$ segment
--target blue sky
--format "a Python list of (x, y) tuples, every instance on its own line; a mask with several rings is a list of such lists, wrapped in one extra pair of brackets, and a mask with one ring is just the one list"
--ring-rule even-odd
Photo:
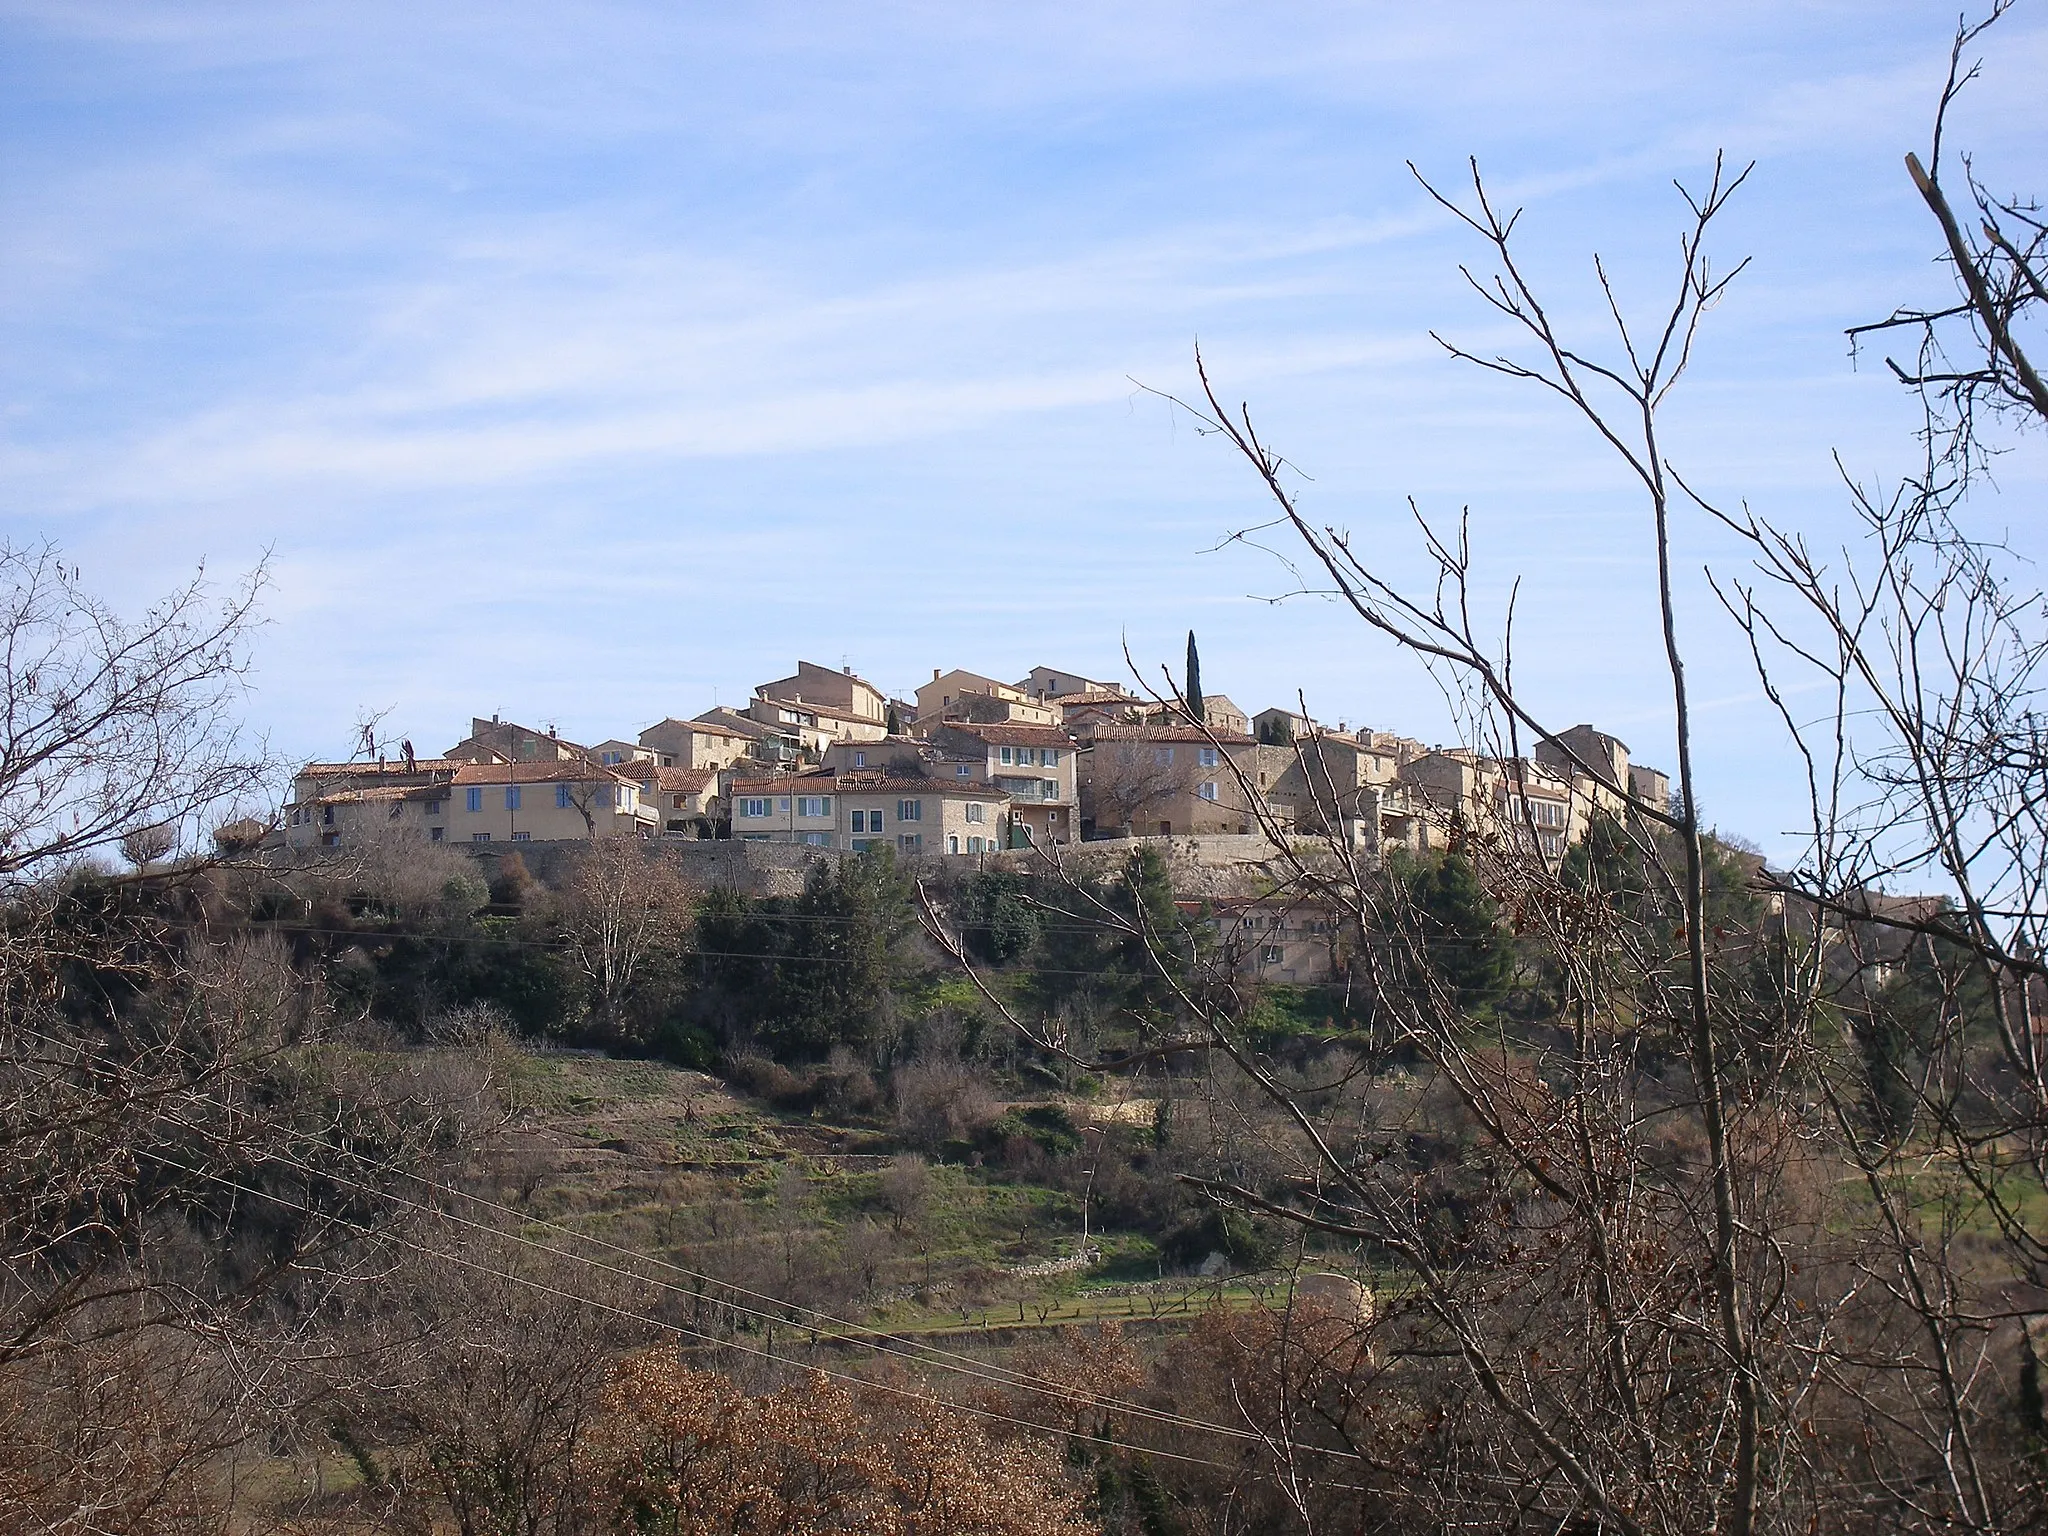
[[(1701, 178), (1718, 147), (1758, 167), (1718, 237), (1724, 260), (1754, 259), (1710, 326), (1671, 425), (1675, 455), (1700, 485), (1831, 537), (1845, 526), (1831, 452), (1873, 478), (1908, 466), (1912, 417), (1871, 357), (1852, 367), (1841, 328), (1945, 291), (1900, 156), (1923, 143), (1955, 13), (1937, 4), (1508, 5), (118, 5), (0, 4), (0, 513), (9, 537), (59, 540), (98, 589), (134, 605), (204, 560), (218, 573), (273, 561), (251, 716), (287, 758), (343, 750), (359, 708), (435, 750), (493, 710), (591, 741), (743, 696), (805, 656), (907, 692), (933, 668), (1119, 670), (1124, 639), (1143, 662), (1177, 662), (1188, 626), (1201, 634), (1206, 684), (1253, 710), (1305, 694), (1318, 715), (1441, 739), (1452, 729), (1430, 680), (1324, 604), (1259, 602), (1288, 584), (1272, 558), (1219, 540), (1267, 514), (1246, 471), (1131, 383), (1187, 390), (1194, 342), (1306, 474), (1305, 505), (1404, 572), (1420, 571), (1404, 498), (1442, 516), (1469, 504), (1487, 603), (1519, 576), (1518, 668), (1547, 718), (1602, 723), (1654, 764), (1672, 759), (1641, 507), (1586, 433), (1540, 398), (1446, 361), (1426, 339), (1432, 326), (1483, 349), (1498, 335), (1456, 273), (1482, 254), (1422, 197), (1403, 161), (1454, 182), (1469, 153), (1525, 215), (1526, 253), (1570, 325), (1597, 325), (1588, 256), (1600, 250), (1633, 300), (1661, 296), (1682, 214), (1670, 180)], [(1683, 622), (1703, 711), (1704, 802), (1719, 821), (1777, 849), (1797, 793), (1736, 641), (1694, 573), (1731, 553), (1691, 523), (1680, 528)], [(2028, 3), (2001, 25), (1955, 129), (1994, 180), (2035, 187), (2047, 140), (2048, 19)], [(2029, 537), (2043, 474), (2038, 444), (2001, 466), (2004, 502), (1980, 510)]]

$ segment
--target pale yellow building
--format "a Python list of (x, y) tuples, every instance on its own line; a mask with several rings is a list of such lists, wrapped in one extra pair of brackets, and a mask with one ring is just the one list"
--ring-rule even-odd
[(692, 770), (714, 770), (727, 767), (751, 755), (755, 743), (766, 730), (758, 727), (751, 733), (728, 722), (715, 722), (702, 719), (687, 721), (667, 718), (638, 733), (638, 745), (652, 756), (659, 766)]
[(887, 734), (886, 725), (836, 710), (830, 706), (795, 699), (785, 700), (757, 696), (749, 701), (748, 716), (777, 733), (795, 741), (801, 751), (814, 761), (834, 742), (845, 740), (879, 740)]
[(923, 735), (945, 720), (975, 723), (1051, 726), (1060, 722), (1060, 710), (1016, 688), (985, 676), (957, 669), (946, 673), (934, 668), (932, 680), (915, 691), (917, 730)]
[(1170, 835), (1247, 834), (1259, 829), (1258, 805), (1270, 805), (1257, 788), (1260, 766), (1255, 742), (1247, 735), (1210, 732), (1159, 720), (1135, 725), (1107, 724), (1095, 727), (1079, 770), (1083, 821), (1098, 835)]
[(1063, 696), (1085, 693), (1106, 693), (1128, 698), (1127, 691), (1119, 683), (1085, 677), (1073, 671), (1039, 666), (1015, 686), (1016, 690), (1033, 699), (1047, 701)]
[(420, 772), (334, 774), (335, 765), (311, 765), (299, 775), (297, 794), (285, 813), (288, 846), (343, 848), (362, 838), (412, 837), (434, 843), (538, 842), (653, 835), (659, 826), (656, 807), (642, 798), (638, 784), (618, 771), (582, 761), (547, 760), (523, 762), (459, 762), (418, 766)]
[(1059, 712), (1058, 723), (1071, 732), (1078, 734), (1088, 732), (1103, 724), (1134, 723), (1143, 717), (1138, 702), (1118, 690), (1089, 690), (1077, 693), (1057, 696), (1046, 701)]
[(882, 691), (847, 668), (835, 670), (799, 660), (796, 674), (757, 686), (747, 712), (753, 718), (772, 727), (796, 727), (806, 747), (821, 751), (831, 740), (872, 740), (887, 734), (888, 700)]
[(653, 808), (663, 835), (687, 837), (710, 837), (724, 808), (719, 789), (720, 770), (662, 766), (654, 761), (642, 759), (621, 763), (616, 771), (638, 783), (642, 803)]
[[(1226, 695), (1204, 697), (1203, 723), (1221, 735), (1250, 735), (1252, 723)], [(1164, 704), (1151, 703), (1142, 708), (1142, 717), (1146, 720), (1185, 725), (1193, 725), (1190, 714), (1182, 705), (1170, 703)]]
[(1008, 797), (999, 787), (973, 779), (901, 778), (882, 773), (817, 773), (735, 779), (729, 789), (735, 839), (792, 843), (827, 849), (860, 851), (881, 840), (904, 854), (978, 854), (999, 852), (1009, 844)]
[(1078, 752), (1072, 739), (1062, 729), (1041, 725), (947, 723), (934, 730), (931, 738), (943, 751), (956, 781), (964, 776), (960, 770), (971, 766), (974, 777), (1003, 789), (1009, 796), (1013, 842), (1041, 845), (1079, 840)]
[(493, 718), (473, 717), (470, 735), (444, 752), (444, 758), (475, 762), (504, 761), (579, 761), (589, 757), (590, 749), (561, 738), (551, 729), (533, 729)]
[(1318, 985), (1340, 975), (1348, 957), (1344, 936), (1348, 924), (1340, 909), (1330, 904), (1282, 896), (1251, 899), (1224, 899), (1206, 905), (1221, 962), (1236, 974), (1249, 980), (1280, 985)]

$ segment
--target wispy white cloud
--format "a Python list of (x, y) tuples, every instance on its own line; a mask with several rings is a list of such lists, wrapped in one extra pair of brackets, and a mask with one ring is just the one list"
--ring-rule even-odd
[[(1763, 161), (1730, 226), (1731, 250), (1759, 258), (1712, 328), (1673, 440), (1709, 485), (1811, 510), (1828, 496), (1830, 446), (1881, 466), (1900, 425), (1843, 365), (1838, 329), (1928, 278), (1926, 235), (1897, 182), (1897, 154), (1921, 139), (1949, 21), (1908, 3), (1274, 9), (1258, 5), (516, 5), (0, 3), (0, 478), (9, 529), (56, 531), (111, 580), (144, 591), (170, 566), (277, 551), (263, 702), (285, 737), (320, 738), (339, 699), (390, 702), (457, 726), (464, 708), (551, 711), (589, 731), (734, 694), (796, 648), (911, 682), (951, 643), (986, 659), (1115, 667), (1117, 637), (1168, 651), (1196, 614), (1220, 685), (1253, 699), (1305, 689), (1333, 714), (1430, 731), (1428, 681), (1394, 671), (1334, 612), (1243, 603), (1274, 575), (1247, 552), (1200, 553), (1264, 510), (1223, 453), (1130, 384), (1186, 387), (1193, 339), (1299, 463), (1314, 514), (1352, 526), (1396, 567), (1413, 558), (1403, 494), (1440, 513), (1472, 502), (1490, 603), (1525, 577), (1525, 664), (1559, 712), (1657, 726), (1655, 650), (1631, 643), (1641, 531), (1611, 464), (1542, 401), (1435, 359), (1430, 326), (1481, 348), (1505, 339), (1459, 285), (1456, 263), (1483, 255), (1411, 182), (1404, 159), (1452, 182), (1476, 152), (1504, 203), (1528, 205), (1529, 260), (1570, 324), (1598, 320), (1584, 255), (1601, 248), (1631, 294), (1653, 294), (1669, 268), (1673, 174), (1696, 175), (1716, 147)], [(1964, 118), (1988, 158), (2035, 164), (2045, 127), (2026, 94), (2048, 67), (2048, 28), (2012, 17)], [(1749, 722), (1740, 658), (1704, 654), (1701, 682), (1738, 738)], [(1711, 636), (1712, 612), (1690, 595), (1689, 632)], [(1761, 774), (1734, 752), (1719, 767), (1744, 785)]]

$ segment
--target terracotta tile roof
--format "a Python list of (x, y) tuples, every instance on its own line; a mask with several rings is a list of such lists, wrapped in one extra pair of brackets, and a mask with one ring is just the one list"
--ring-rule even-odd
[(686, 724), (717, 730), (731, 737), (753, 740), (777, 739), (781, 733), (765, 724), (722, 707), (705, 712)]
[(767, 695), (759, 695), (764, 701), (787, 708), (793, 711), (811, 714), (825, 718), (871, 726), (884, 725), (883, 720), (809, 700), (788, 699)]
[(616, 767), (607, 767), (588, 761), (543, 760), (508, 763), (464, 763), (459, 766), (452, 780), (457, 785), (481, 785), (559, 782), (634, 782), (621, 774)]
[(699, 734), (720, 735), (735, 739), (747, 739), (749, 733), (737, 729), (722, 721), (715, 721), (701, 717), (690, 720), (680, 720), (670, 717), (639, 733), (641, 739), (654, 730), (670, 726), (678, 727)]
[(1138, 701), (1122, 693), (1105, 690), (1089, 690), (1070, 694), (1052, 696), (1044, 700), (1045, 705), (1066, 708), (1099, 705), (1124, 705), (1135, 706)]
[(1023, 745), (1073, 748), (1073, 739), (1060, 727), (1007, 724), (981, 724), (947, 721), (939, 728), (958, 732), (992, 745)]
[(385, 786), (379, 785), (339, 790), (332, 793), (311, 795), (298, 803), (305, 805), (350, 804), (380, 802), (399, 802), (407, 799), (429, 798), (422, 786)]
[(857, 771), (843, 774), (808, 774), (733, 781), (732, 794), (799, 794), (951, 796), (979, 799), (1009, 799), (1008, 791), (980, 780), (904, 777)]
[(1146, 743), (1175, 744), (1221, 745), (1227, 747), (1255, 745), (1252, 736), (1218, 730), (1210, 734), (1193, 727), (1152, 723), (1134, 725), (1106, 724), (1096, 727), (1093, 734), (1095, 741), (1125, 741)]
[(699, 794), (717, 778), (716, 770), (663, 767), (650, 760), (636, 759), (612, 765), (613, 771), (644, 784), (652, 783), (662, 793)]
[(341, 763), (309, 763), (299, 770), (299, 776), (342, 777), (373, 775), (394, 775), (451, 773), (463, 765), (456, 760), (443, 758), (416, 758), (414, 768), (409, 771), (402, 759), (389, 760), (382, 764), (367, 762)]

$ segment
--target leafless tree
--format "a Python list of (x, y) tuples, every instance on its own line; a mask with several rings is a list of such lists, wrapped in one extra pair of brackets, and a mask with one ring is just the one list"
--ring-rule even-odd
[(1099, 737), (1088, 751), (1087, 782), (1097, 828), (1106, 832), (1143, 827), (1150, 813), (1194, 792), (1194, 777), (1183, 751), (1164, 760), (1150, 742)]
[(560, 906), (567, 957), (592, 986), (593, 1008), (609, 1032), (619, 1030), (623, 1009), (654, 958), (681, 945), (688, 932), (694, 897), (672, 857), (664, 849), (635, 838), (596, 839), (582, 850)]
[(69, 860), (114, 847), (142, 827), (179, 829), (217, 808), (257, 796), (269, 767), (261, 750), (244, 739), (239, 712), (250, 634), (265, 576), (262, 566), (219, 596), (201, 574), (131, 622), (91, 595), (54, 545), (0, 545), (0, 644), (6, 654), (4, 729), (0, 729), (0, 880), (13, 890)]
[[(1277, 887), (1343, 910), (1359, 944), (1351, 979), (1381, 1038), (1424, 1063), (1429, 1091), (1405, 1091), (1369, 1045), (1312, 1079), (1261, 1054), (1237, 979), (1189, 965), (1141, 913), (1097, 900), (1101, 924), (1143, 940), (1177, 1001), (1181, 1032), (1158, 1049), (1200, 1051), (1217, 1086), (1212, 1164), (1190, 1182), (1239, 1207), (1390, 1256), (1410, 1287), (1373, 1319), (1330, 1411), (1270, 1415), (1294, 1489), (1302, 1436), (1358, 1457), (1368, 1486), (1416, 1527), (1650, 1531), (2032, 1530), (2042, 1517), (2040, 1408), (2022, 1408), (2042, 1291), (2040, 1018), (2043, 760), (2033, 689), (2043, 608), (1952, 515), (1964, 484), (1954, 414), (1990, 402), (2024, 413), (2031, 390), (2024, 337), (2036, 248), (1999, 233), (2026, 205), (1979, 198), (1984, 241), (1958, 250), (1934, 174), (1915, 169), (1957, 266), (1964, 307), (1923, 321), (1971, 317), (1984, 360), (1966, 379), (1909, 376), (1931, 394), (1926, 469), (1895, 498), (1858, 497), (1873, 537), (1866, 564), (1823, 565), (1796, 535), (1703, 507), (1666, 453), (1661, 414), (1686, 369), (1698, 328), (1734, 276), (1709, 262), (1709, 233), (1743, 177), (1717, 170), (1686, 202), (1673, 298), (1643, 326), (1626, 316), (1597, 260), (1594, 278), (1613, 325), (1605, 340), (1565, 333), (1521, 264), (1518, 214), (1496, 207), (1476, 169), (1463, 196), (1435, 195), (1486, 251), (1471, 287), (1522, 342), (1520, 352), (1448, 354), (1542, 390), (1610, 450), (1641, 495), (1676, 732), (1677, 791), (1667, 805), (1608, 784), (1598, 845), (1562, 870), (1533, 854), (1535, 829), (1470, 821), (1445, 826), (1516, 934), (1528, 983), (1546, 994), (1548, 1022), (1471, 1016), (1398, 881), (1339, 835), (1303, 838), (1262, 810)], [(1756, 552), (1762, 576), (1720, 580), (1774, 695), (1786, 664), (1818, 668), (1839, 707), (1816, 731), (1786, 713), (1812, 771), (1813, 857), (1758, 908), (1744, 861), (1703, 829), (1671, 555), (1674, 519), (1720, 515)], [(1307, 557), (1305, 581), (1432, 669), (1462, 707), (1473, 747), (1512, 765), (1553, 732), (1515, 688), (1511, 624), (1496, 634), (1472, 603), (1474, 556), (1464, 527), (1418, 523), (1437, 578), (1416, 595), (1380, 573), (1363, 547), (1302, 515), (1287, 468), (1242, 407), (1228, 407), (1198, 360), (1203, 392), (1185, 408), (1247, 461)], [(1914, 963), (1899, 933), (1926, 949), (1932, 999), (1904, 1026), (1887, 983)], [(1956, 891), (1948, 909), (1886, 901), (1878, 883), (1924, 872)], [(1887, 1073), (1908, 1088), (1907, 1123), (1873, 1129)], [(1758, 597), (1774, 587), (1805, 608), (1805, 631)], [(1345, 1501), (1322, 1494), (1298, 1505), (1297, 1518), (1332, 1517)], [(1977, 964), (1976, 982), (1937, 961), (1942, 947)], [(1430, 1137), (1449, 1138), (1456, 1156), (1417, 1156)], [(1886, 1025), (1906, 1029), (1906, 1049), (1879, 1050)]]

